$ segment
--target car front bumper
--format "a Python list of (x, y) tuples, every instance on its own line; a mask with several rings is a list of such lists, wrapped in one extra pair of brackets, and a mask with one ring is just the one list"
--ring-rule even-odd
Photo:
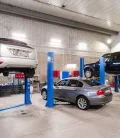
[(14, 58), (4, 57), (0, 57), (0, 61), (4, 63), (0, 64), (0, 68), (36, 68), (37, 66), (37, 60), (30, 59), (26, 58)]
[(112, 101), (112, 99), (113, 95), (111, 94), (107, 96), (101, 95), (103, 96), (97, 96), (89, 99), (90, 103), (90, 105), (100, 105), (108, 103)]

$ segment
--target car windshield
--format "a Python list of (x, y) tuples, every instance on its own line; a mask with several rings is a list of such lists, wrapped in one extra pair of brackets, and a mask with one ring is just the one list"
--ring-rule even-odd
[(98, 81), (92, 80), (83, 80), (83, 82), (84, 82), (91, 86), (97, 86), (101, 85)]
[(108, 54), (103, 56), (105, 60), (105, 62), (109, 62), (110, 60), (111, 54)]
[(0, 38), (0, 43), (10, 45), (20, 46), (24, 47), (33, 48), (29, 46), (24, 42), (12, 39), (2, 38)]

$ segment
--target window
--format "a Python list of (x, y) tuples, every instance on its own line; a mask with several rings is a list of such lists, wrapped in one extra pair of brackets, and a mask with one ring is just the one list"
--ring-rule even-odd
[(113, 56), (113, 61), (120, 61), (120, 54), (116, 54), (114, 55)]
[(64, 79), (66, 80), (63, 80), (57, 83), (57, 86), (67, 86), (69, 81), (70, 80)]
[(78, 82), (78, 87), (83, 87), (83, 83), (79, 81)]
[(95, 81), (89, 80), (83, 80), (84, 82), (91, 86), (97, 86), (102, 85), (100, 83)]
[(70, 80), (69, 84), (68, 85), (68, 86), (73, 87), (78, 87), (78, 80)]
[(111, 54), (108, 54), (103, 56), (105, 60), (105, 62), (109, 62), (111, 57)]

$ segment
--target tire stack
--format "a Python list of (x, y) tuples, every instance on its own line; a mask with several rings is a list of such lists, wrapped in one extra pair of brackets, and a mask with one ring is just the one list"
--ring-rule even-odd
[(16, 85), (12, 86), (13, 85), (9, 86), (0, 86), (0, 97), (2, 97), (9, 96), (13, 94), (17, 94), (24, 93), (22, 85), (18, 85), (20, 86)]

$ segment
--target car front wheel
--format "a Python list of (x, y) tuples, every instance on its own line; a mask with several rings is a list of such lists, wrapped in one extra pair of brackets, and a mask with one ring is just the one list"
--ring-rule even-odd
[(86, 110), (89, 109), (90, 105), (88, 99), (86, 97), (82, 96), (81, 96), (77, 98), (76, 103), (78, 107), (82, 110)]

